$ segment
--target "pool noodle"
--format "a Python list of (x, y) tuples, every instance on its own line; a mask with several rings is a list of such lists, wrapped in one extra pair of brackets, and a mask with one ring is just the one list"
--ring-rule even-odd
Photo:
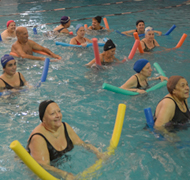
[(2, 38), (0, 33), (0, 41), (2, 41)]
[(84, 24), (84, 28), (87, 29), (88, 29), (88, 25), (86, 24)]
[[(114, 153), (115, 149), (117, 146), (119, 142), (120, 137), (122, 130), (122, 128), (124, 120), (125, 113), (126, 109), (126, 105), (124, 104), (119, 104), (117, 114), (114, 128), (111, 140), (110, 141), (110, 145), (107, 149), (107, 153), (106, 151), (105, 154), (112, 155)], [(82, 180), (83, 179), (90, 174), (95, 172), (97, 170), (101, 168), (102, 166), (103, 161), (104, 160), (100, 159), (98, 160), (97, 160), (95, 164), (90, 167), (82, 172), (80, 175), (81, 178), (82, 176)]]
[(176, 27), (174, 24), (164, 35), (169, 35)]
[(40, 166), (32, 157), (20, 143), (18, 140), (13, 141), (10, 145), (10, 148), (14, 151), (21, 160), (27, 165), (29, 169), (35, 173), (40, 179), (45, 180), (59, 180), (53, 176)]
[(138, 47), (140, 42), (139, 40), (135, 40), (135, 42), (130, 53), (128, 57), (128, 59), (133, 59), (133, 58)]
[[(136, 95), (140, 94), (138, 92), (134, 92), (120, 88), (106, 83), (103, 83), (102, 88), (108, 90), (109, 90), (113, 92), (122, 94), (127, 95)], [(164, 82), (161, 82), (157, 84), (146, 90), (146, 92), (148, 92), (153, 91), (162, 87), (166, 85), (167, 83), (167, 81), (162, 81)], [(166, 77), (165, 73), (163, 71), (159, 65), (158, 63), (155, 63), (153, 64), (156, 69), (161, 75)]]
[[(68, 47), (84, 47), (81, 45), (75, 45), (61, 42), (56, 41), (55, 45), (56, 43), (56, 45), (60, 45)], [(87, 44), (86, 48), (87, 47), (94, 46), (92, 45), (94, 44), (91, 43)], [(104, 43), (98, 43), (98, 46), (104, 46)]]
[(103, 19), (106, 29), (110, 29), (109, 28), (108, 22), (106, 17), (104, 18)]
[(92, 39), (93, 43), (93, 47), (95, 59), (97, 65), (101, 66), (101, 62), (99, 52), (97, 41), (97, 38), (94, 38)]
[[(139, 36), (137, 32), (134, 32), (133, 34), (135, 39), (140, 41), (140, 40)], [(139, 47), (138, 45), (139, 51), (140, 53), (144, 53), (143, 49), (142, 48), (141, 43), (139, 43)]]
[(154, 124), (154, 120), (152, 114), (150, 106), (149, 108), (145, 108), (144, 111), (147, 123), (148, 127), (152, 130), (153, 130)]
[(181, 47), (187, 36), (188, 35), (184, 33), (178, 43), (175, 48), (177, 48)]
[(36, 35), (37, 34), (37, 30), (35, 26), (33, 29), (33, 33)]
[(45, 82), (47, 77), (49, 66), (50, 59), (48, 58), (46, 58), (44, 64), (44, 66), (41, 78), (41, 82)]

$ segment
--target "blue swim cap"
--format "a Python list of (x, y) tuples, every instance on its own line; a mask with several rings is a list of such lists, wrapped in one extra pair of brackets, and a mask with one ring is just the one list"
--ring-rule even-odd
[(84, 26), (82, 24), (77, 24), (76, 29), (76, 34), (77, 32), (81, 26), (82, 27)]
[(5, 54), (1, 59), (1, 63), (3, 68), (5, 68), (5, 67), (8, 61), (9, 62), (10, 60), (14, 60), (13, 56), (9, 55), (10, 54)]
[(135, 63), (133, 68), (135, 72), (136, 71), (137, 73), (141, 73), (140, 72), (144, 67), (148, 62), (149, 64), (149, 61), (145, 59), (139, 59), (141, 60), (137, 60)]

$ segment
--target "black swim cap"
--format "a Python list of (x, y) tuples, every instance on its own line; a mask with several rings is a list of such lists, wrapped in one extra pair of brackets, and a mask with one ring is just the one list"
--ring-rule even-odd
[(145, 24), (143, 20), (139, 20), (136, 22), (136, 26), (141, 22), (143, 22)]
[(46, 109), (47, 107), (50, 103), (54, 103), (54, 101), (52, 100), (44, 100), (46, 101), (42, 101), (39, 106), (39, 116), (41, 121), (43, 122), (43, 120), (42, 120)]
[(111, 49), (116, 47), (112, 40), (110, 39), (108, 40), (107, 40), (104, 46), (104, 51), (107, 51)]
[(101, 16), (97, 16), (93, 18), (95, 19), (99, 22), (97, 23), (101, 23), (102, 17)]

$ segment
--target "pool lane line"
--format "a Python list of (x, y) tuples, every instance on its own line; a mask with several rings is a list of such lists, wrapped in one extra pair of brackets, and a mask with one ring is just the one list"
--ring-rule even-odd
[[(109, 3), (99, 4), (90, 5), (82, 6), (76, 6), (64, 8), (60, 8), (49, 10), (32, 11), (28, 11), (20, 13), (15, 13), (4, 15), (0, 15), (0, 17), (12, 16), (19, 15), (28, 14), (39, 13), (46, 12), (59, 11), (63, 11), (67, 9), (71, 9), (84, 7), (99, 6), (111, 5), (116, 4), (120, 4), (128, 2), (132, 2), (130, 1), (122, 1), (120, 2)], [(135, 13), (142, 12), (148, 10), (164, 9), (179, 7), (183, 6), (184, 5), (189, 5), (189, 4), (184, 2), (184, 3), (177, 5), (169, 6), (165, 7), (161, 7), (154, 9), (150, 9), (142, 10), (131, 12), (118, 13), (114, 14), (104, 15), (105, 16), (112, 16), (121, 15)], [(80, 20), (82, 19), (79, 19), (76, 21)], [(82, 20), (84, 20), (83, 18)]]

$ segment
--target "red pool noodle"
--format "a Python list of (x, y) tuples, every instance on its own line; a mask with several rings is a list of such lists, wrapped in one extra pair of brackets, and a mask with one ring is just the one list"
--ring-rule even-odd
[(133, 58), (138, 47), (140, 42), (140, 40), (136, 39), (133, 46), (131, 51), (128, 57), (128, 59), (133, 59)]
[(100, 56), (99, 55), (99, 51), (98, 47), (97, 38), (93, 38), (92, 41), (93, 41), (93, 45), (94, 53), (96, 64), (101, 66)]

